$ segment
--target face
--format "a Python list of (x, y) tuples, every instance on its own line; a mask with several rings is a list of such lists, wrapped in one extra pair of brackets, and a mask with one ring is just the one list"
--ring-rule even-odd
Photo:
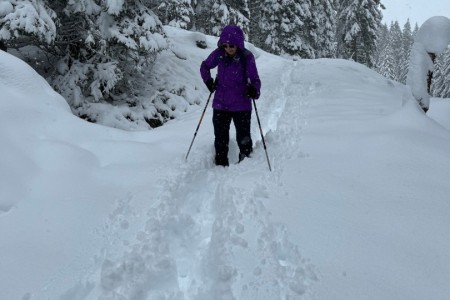
[(224, 44), (223, 43), (222, 47), (229, 56), (234, 56), (236, 53), (237, 49), (236, 45)]

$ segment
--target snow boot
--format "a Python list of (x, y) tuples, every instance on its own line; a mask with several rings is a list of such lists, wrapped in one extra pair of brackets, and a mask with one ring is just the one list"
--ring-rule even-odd
[(250, 155), (242, 154), (244, 153), (239, 153), (239, 158), (238, 163), (242, 162), (244, 159), (248, 157), (249, 159), (250, 157)]
[(215, 161), (215, 165), (217, 166), (221, 166), (225, 167), (229, 166), (228, 158), (217, 157), (216, 155)]

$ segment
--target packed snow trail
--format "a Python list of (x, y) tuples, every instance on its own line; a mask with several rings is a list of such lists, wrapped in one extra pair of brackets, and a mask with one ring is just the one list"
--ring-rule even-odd
[[(100, 299), (187, 299), (209, 300), (214, 299), (308, 299), (311, 295), (310, 285), (317, 279), (312, 267), (302, 257), (297, 248), (289, 239), (289, 235), (283, 226), (272, 223), (264, 202), (277, 200), (269, 197), (268, 189), (279, 182), (276, 172), (272, 174), (268, 171), (258, 129), (254, 118), (252, 132), (256, 146), (253, 157), (239, 164), (224, 168), (213, 166), (212, 131), (209, 124), (205, 124), (203, 130), (209, 130), (208, 140), (198, 141), (192, 152), (189, 162), (185, 164), (180, 161), (180, 169), (161, 182), (161, 191), (158, 197), (159, 204), (148, 212), (149, 219), (145, 227), (138, 235), (137, 242), (117, 261), (106, 260), (102, 267)], [(266, 99), (271, 99), (261, 107), (264, 128), (275, 130), (286, 100), (285, 92), (290, 82), (290, 72), (296, 65), (287, 60), (278, 70), (262, 68), (261, 78), (282, 74), (281, 86), (276, 80), (266, 80)], [(230, 157), (237, 157), (237, 147), (232, 140), (230, 147)], [(210, 143), (205, 147), (200, 146)], [(200, 186), (205, 188), (195, 189)]]

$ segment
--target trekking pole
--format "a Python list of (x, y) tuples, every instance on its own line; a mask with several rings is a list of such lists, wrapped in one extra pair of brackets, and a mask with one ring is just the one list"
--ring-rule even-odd
[(188, 156), (189, 154), (192, 146), (196, 137), (197, 133), (199, 129), (207, 108), (211, 97), (213, 93), (212, 91), (209, 96), (206, 104), (200, 119), (195, 132), (194, 136), (192, 140), (188, 151), (186, 155), (185, 159), (187, 162)]
[(259, 129), (261, 136), (264, 148), (267, 161), (269, 169), (269, 171), (272, 171), (269, 158), (268, 155), (267, 149), (261, 125), (257, 109), (255, 99), (253, 99), (252, 98), (255, 109), (255, 112), (257, 117), (257, 121), (258, 123)]

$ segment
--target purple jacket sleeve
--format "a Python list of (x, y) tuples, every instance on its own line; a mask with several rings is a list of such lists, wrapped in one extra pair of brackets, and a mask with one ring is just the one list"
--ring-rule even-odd
[(219, 60), (218, 58), (220, 49), (216, 49), (201, 63), (200, 72), (202, 78), (205, 83), (208, 79), (212, 79), (210, 70), (218, 66)]
[(253, 54), (249, 54), (247, 57), (247, 62), (246, 72), (247, 72), (246, 76), (249, 80), (250, 82), (249, 83), (253, 85), (256, 89), (257, 91), (257, 95), (256, 99), (258, 99), (260, 95), (261, 83), (261, 81), (259, 77), (256, 65), (255, 58)]

